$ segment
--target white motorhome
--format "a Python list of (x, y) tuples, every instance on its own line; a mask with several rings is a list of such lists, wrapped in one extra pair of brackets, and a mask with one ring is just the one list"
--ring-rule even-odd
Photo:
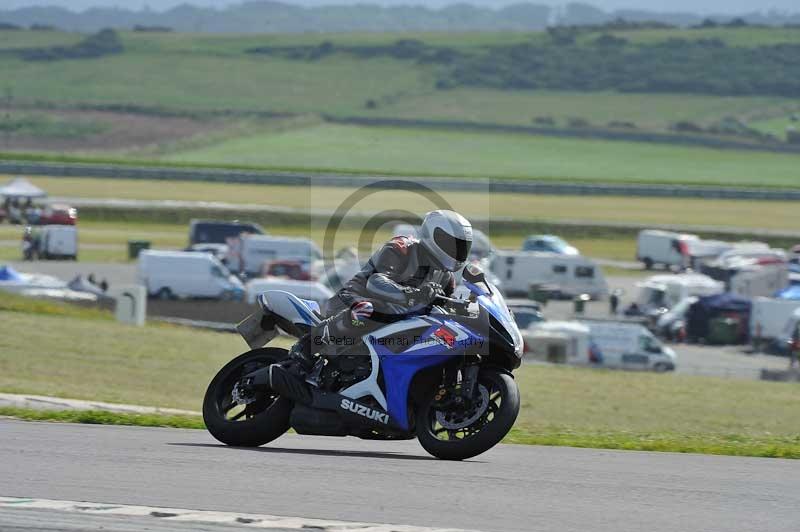
[(689, 243), (700, 240), (697, 235), (658, 230), (641, 230), (637, 239), (637, 252), (636, 257), (638, 261), (642, 262), (646, 269), (651, 269), (656, 265), (661, 265), (668, 269), (675, 267), (683, 269), (689, 266)]
[(800, 309), (800, 300), (795, 300), (779, 299), (764, 297), (756, 297), (753, 302), (750, 318), (750, 335), (752, 339), (767, 340), (776, 339), (780, 337), (787, 324), (791, 319), (797, 309)]
[(614, 322), (587, 322), (583, 323), (589, 327), (592, 347), (604, 367), (631, 370), (650, 370), (659, 372), (675, 370), (676, 365), (676, 353), (670, 348), (665, 346), (649, 331), (643, 325)]
[(698, 240), (690, 240), (686, 242), (689, 258), (689, 265), (694, 269), (699, 269), (704, 262), (713, 260), (725, 255), (755, 252), (764, 252), (769, 250), (769, 245), (762, 242), (730, 242), (715, 240), (709, 240), (702, 239)]
[(519, 296), (528, 297), (532, 285), (539, 284), (552, 286), (553, 290), (564, 296), (573, 296), (587, 293), (594, 299), (602, 299), (608, 294), (608, 286), (601, 269), (589, 258), (582, 256), (574, 256), (549, 253), (514, 251), (498, 251), (492, 259), (491, 270), (497, 277), (505, 294), (511, 297)]
[(783, 349), (788, 349), (789, 343), (792, 342), (794, 337), (798, 331), (798, 327), (800, 327), (800, 309), (796, 309), (789, 318), (783, 327), (783, 328), (776, 340), (779, 346)]
[(311, 264), (322, 258), (319, 248), (313, 241), (307, 238), (295, 238), (267, 235), (258, 235), (252, 234), (242, 236), (237, 246), (232, 246), (226, 258), (230, 270), (252, 276), (257, 276), (265, 263), (277, 260), (287, 260), (298, 261), (310, 268)]
[(303, 281), (280, 278), (267, 278), (253, 279), (246, 284), (246, 301), (249, 303), (255, 303), (257, 296), (267, 291), (275, 290), (288, 292), (302, 299), (315, 301), (321, 305), (333, 296), (334, 292), (321, 283), (312, 281)]
[(561, 364), (584, 365), (600, 361), (594, 358), (591, 350), (590, 331), (589, 326), (573, 321), (547, 321), (537, 323), (532, 327), (521, 331), (523, 337), (524, 351), (524, 356), (532, 360)]
[(146, 288), (150, 296), (165, 299), (186, 298), (240, 299), (245, 291), (242, 284), (213, 254), (200, 252), (164, 251), (147, 250), (140, 253), (138, 267), (138, 279)]
[(706, 275), (692, 273), (672, 274), (652, 276), (637, 284), (639, 289), (637, 303), (642, 310), (653, 310), (662, 308), (669, 309), (681, 301), (691, 296), (707, 296), (725, 292), (725, 284)]

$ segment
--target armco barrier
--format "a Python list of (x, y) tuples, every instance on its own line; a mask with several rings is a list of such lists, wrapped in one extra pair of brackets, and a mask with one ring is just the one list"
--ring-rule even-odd
[[(428, 186), (438, 191), (469, 191), (556, 195), (581, 195), (737, 199), (778, 201), (800, 200), (800, 190), (789, 189), (728, 187), (680, 185), (588, 183), (579, 183), (491, 178), (462, 178), (415, 176), (402, 177), (393, 176), (385, 178), (422, 181)], [(360, 187), (386, 176), (381, 176), (241, 170), (113, 165), (97, 164), (0, 161), (0, 174), (33, 175), (64, 177), (97, 177), (117, 179), (135, 179), (201, 181), (274, 185), (305, 186), (323, 183), (327, 186), (348, 187)]]

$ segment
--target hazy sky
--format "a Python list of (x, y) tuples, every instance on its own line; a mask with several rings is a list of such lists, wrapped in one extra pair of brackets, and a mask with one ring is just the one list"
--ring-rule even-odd
[[(800, 11), (800, 2), (796, 0), (579, 0), (605, 9), (630, 8), (638, 8), (668, 12), (682, 11), (700, 13), (714, 12), (719, 13), (736, 13), (774, 9), (795, 12)], [(216, 6), (220, 7), (241, 2), (241, 0), (0, 0), (0, 8), (9, 9), (28, 6), (55, 5), (80, 10), (94, 6), (117, 6), (135, 9), (145, 6), (158, 10), (166, 9), (183, 3), (206, 6)], [(458, 2), (487, 6), (502, 6), (527, 0), (279, 0), (288, 3), (307, 5), (369, 3), (388, 5), (413, 4), (435, 7)], [(564, 5), (568, 0), (529, 0), (534, 3), (553, 5)]]

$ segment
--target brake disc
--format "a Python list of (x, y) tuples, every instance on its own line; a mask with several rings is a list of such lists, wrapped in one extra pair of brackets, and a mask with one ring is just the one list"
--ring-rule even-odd
[(469, 426), (479, 419), (487, 410), (489, 402), (489, 392), (483, 385), (478, 384), (478, 401), (474, 402), (471, 408), (467, 410), (460, 410), (456, 411), (452, 410), (436, 412), (436, 420), (442, 427), (448, 430), (457, 430), (465, 428)]
[(243, 406), (247, 405), (256, 401), (256, 398), (254, 394), (249, 394), (240, 390), (238, 381), (234, 386), (231, 392), (231, 396), (233, 401), (238, 404)]

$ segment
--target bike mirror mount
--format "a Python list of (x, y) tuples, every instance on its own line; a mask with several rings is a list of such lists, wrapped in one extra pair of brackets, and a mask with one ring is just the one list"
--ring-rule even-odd
[(490, 294), (492, 293), (486, 280), (485, 275), (481, 268), (475, 264), (470, 263), (465, 267), (462, 273), (462, 277), (465, 282), (475, 285), (483, 283)]

